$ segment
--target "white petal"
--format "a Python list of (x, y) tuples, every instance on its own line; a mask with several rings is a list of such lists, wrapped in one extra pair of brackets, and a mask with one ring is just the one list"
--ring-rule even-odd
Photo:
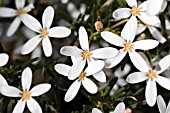
[(28, 14), (24, 14), (20, 15), (21, 20), (27, 27), (36, 32), (40, 33), (40, 31), (42, 28), (42, 27), (38, 20), (32, 16)]
[(104, 40), (111, 44), (118, 46), (123, 47), (125, 43), (126, 43), (124, 39), (117, 35), (111, 32), (107, 31), (103, 31), (102, 33), (101, 31), (101, 35)]
[(132, 62), (136, 68), (142, 72), (148, 72), (150, 68), (148, 66), (144, 60), (136, 51), (131, 51), (133, 52), (129, 52), (129, 55)]
[(131, 16), (131, 17), (125, 25), (121, 33), (121, 37), (127, 40), (128, 41), (134, 42), (132, 41), (134, 40), (137, 30), (137, 18), (135, 16)]
[(27, 69), (26, 67), (22, 73), (21, 79), (22, 81), (21, 80), (22, 84), (22, 87), (24, 91), (29, 91), (32, 81), (32, 71), (28, 66)]
[(86, 60), (81, 59), (83, 58), (78, 58), (76, 61), (76, 63), (75, 61), (69, 71), (68, 76), (69, 79), (72, 80), (76, 79), (80, 74), (83, 70), (85, 66)]
[(19, 26), (21, 22), (20, 18), (18, 17), (17, 16), (11, 24), (9, 28), (8, 27), (7, 36), (9, 37), (13, 35), (15, 33)]
[(1, 80), (0, 85), (8, 85), (8, 84), (4, 77), (0, 74), (0, 82)]
[(61, 48), (60, 51), (61, 54), (67, 56), (77, 56), (81, 57), (81, 53), (84, 52), (82, 50), (75, 46), (65, 46)]
[(67, 65), (63, 64), (56, 64), (54, 67), (57, 72), (62, 75), (67, 76), (68, 76), (69, 71), (71, 67)]
[(51, 43), (49, 39), (49, 37), (46, 37), (42, 39), (42, 45), (44, 53), (46, 57), (50, 57), (52, 54), (52, 47)]
[(25, 4), (25, 0), (15, 0), (15, 4), (17, 9), (19, 9), (23, 8)]
[(152, 67), (151, 68), (150, 62), (146, 55), (142, 52), (138, 52), (139, 54), (145, 61), (148, 66), (148, 69), (149, 67), (151, 71)]
[(23, 47), (21, 53), (25, 55), (25, 54), (29, 54), (31, 52), (35, 49), (42, 39), (41, 37), (40, 39), (40, 35), (38, 35), (34, 37), (27, 41), (25, 45)]
[(49, 29), (52, 23), (54, 16), (54, 9), (50, 6), (49, 6), (44, 10), (42, 18), (43, 28), (45, 28)]
[(162, 11), (163, 13), (166, 8), (168, 4), (168, 1), (164, 0), (163, 1), (161, 9), (161, 13)]
[(144, 2), (140, 4), (138, 8), (139, 8), (141, 12), (147, 11), (148, 7), (149, 1), (144, 1)]
[(161, 43), (164, 43), (166, 40), (158, 30), (154, 27), (149, 27), (149, 30), (153, 37)]
[(170, 30), (170, 23), (168, 19), (165, 20), (166, 28), (168, 30)]
[(156, 102), (157, 93), (157, 89), (155, 80), (153, 79), (149, 79), (146, 86), (145, 95), (146, 101), (149, 106), (154, 106)]
[(111, 58), (117, 55), (118, 54), (118, 50), (114, 48), (110, 47), (104, 47), (106, 48), (101, 48), (91, 51), (92, 54), (91, 57), (100, 59), (104, 59)]
[(160, 85), (164, 88), (168, 90), (170, 90), (170, 86), (169, 88), (170, 84), (170, 80), (169, 79), (162, 76), (157, 75), (156, 81), (157, 81), (159, 85)]
[(86, 69), (85, 70), (87, 76), (92, 75), (102, 70), (104, 66), (104, 62), (100, 60), (96, 61), (93, 61), (89, 62), (89, 63)]
[(93, 108), (92, 111), (92, 113), (102, 113), (99, 109), (95, 108)]
[(89, 50), (88, 37), (87, 33), (85, 28), (81, 26), (79, 29), (79, 39), (80, 45), (83, 50)]
[(22, 93), (19, 89), (12, 86), (4, 85), (2, 86), (1, 87), (1, 94), (9, 97), (20, 97), (21, 95), (20, 94)]
[(170, 111), (170, 101), (169, 101), (167, 106), (166, 111), (165, 113), (169, 113)]
[(149, 14), (156, 15), (159, 13), (160, 13), (162, 6), (163, 1), (166, 1), (164, 0), (147, 0), (149, 1), (147, 11)]
[(126, 8), (120, 8), (114, 11), (112, 17), (113, 15), (113, 18), (117, 19), (121, 19), (128, 18), (131, 14), (130, 10), (132, 9)]
[(138, 15), (139, 19), (145, 23), (151, 25), (155, 25), (160, 23), (160, 21), (158, 17), (153, 15), (150, 15), (145, 12), (140, 12), (140, 15)]
[(127, 53), (127, 52), (122, 49), (118, 51), (120, 52), (114, 57), (106, 60), (105, 63), (105, 67), (107, 68), (111, 68), (115, 66), (120, 63)]
[(11, 9), (13, 8), (0, 7), (0, 17), (12, 17), (17, 16), (17, 10)]
[(13, 112), (11, 113), (23, 113), (25, 107), (26, 101), (22, 99), (20, 99), (17, 103), (15, 107), (14, 108)]
[(146, 28), (143, 24), (138, 24), (136, 35), (137, 35), (143, 32)]
[[(170, 65), (170, 55), (168, 55), (166, 56), (159, 61), (159, 64), (156, 66), (156, 70), (158, 66), (162, 69), (161, 70), (157, 70), (157, 75), (158, 74), (159, 74), (166, 70)], [(159, 69), (159, 68), (158, 67), (158, 69)]]
[(124, 113), (125, 109), (125, 104), (122, 102), (118, 104), (115, 109), (113, 113)]
[(142, 40), (134, 42), (133, 45), (134, 43), (134, 48), (136, 49), (145, 50), (149, 50), (154, 48), (158, 46), (159, 42), (155, 40), (149, 39), (145, 39), (147, 40)]
[(126, 79), (127, 82), (132, 84), (141, 82), (145, 81), (148, 77), (147, 78), (147, 73), (143, 72), (135, 72), (133, 73), (132, 73), (129, 75), (128, 76)]
[(67, 91), (65, 95), (64, 101), (65, 100), (67, 102), (69, 102), (75, 97), (79, 90), (81, 85), (81, 82), (77, 80), (76, 81), (72, 83), (72, 84)]
[(30, 90), (31, 96), (39, 96), (45, 93), (50, 90), (51, 86), (50, 84), (44, 83), (42, 84), (40, 84), (35, 86)]
[(69, 28), (61, 26), (56, 26), (58, 27), (54, 27), (49, 29), (49, 33), (48, 36), (56, 38), (63, 38), (69, 36), (71, 34), (71, 30)]
[(97, 92), (97, 87), (95, 83), (91, 80), (85, 77), (83, 81), (82, 80), (82, 84), (87, 91), (92, 94), (98, 93)]
[(160, 113), (169, 113), (167, 112), (166, 111), (166, 105), (164, 100), (161, 95), (158, 95), (157, 99), (157, 103), (158, 107)]
[(93, 77), (100, 82), (106, 82), (106, 76), (104, 72), (102, 71), (99, 72), (94, 74), (93, 73)]
[(0, 53), (0, 66), (4, 66), (8, 61), (9, 60), (9, 56), (5, 53)]
[(137, 6), (137, 1), (135, 0), (126, 0), (127, 4), (131, 7)]
[(33, 113), (42, 113), (42, 110), (40, 106), (35, 99), (31, 98), (27, 101), (27, 103), (28, 109)]
[(42, 51), (40, 46), (37, 46), (34, 50), (31, 55), (31, 59), (36, 58), (38, 57), (39, 59), (37, 61), (33, 62), (33, 64), (37, 64), (41, 59)]

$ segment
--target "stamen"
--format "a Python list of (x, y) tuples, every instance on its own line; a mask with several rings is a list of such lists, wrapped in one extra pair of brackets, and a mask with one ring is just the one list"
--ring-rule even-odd
[(45, 28), (44, 28), (40, 30), (41, 32), (41, 37), (44, 38), (49, 34), (48, 30)]
[(83, 59), (89, 59), (89, 61), (91, 57), (91, 53), (87, 50), (86, 50), (82, 52), (82, 55)]
[(127, 51), (132, 51), (134, 49), (134, 45), (130, 42), (132, 41), (128, 41), (125, 45), (124, 43), (124, 50)]
[(85, 75), (86, 77), (86, 72), (81, 72), (78, 79), (80, 81), (84, 80)]
[(152, 70), (151, 69), (147, 75), (148, 77), (152, 79), (156, 77), (156, 72)]
[(22, 99), (27, 100), (29, 99), (31, 94), (29, 93), (31, 92), (25, 91), (20, 94)]
[(133, 16), (141, 15), (140, 14), (140, 9), (138, 7), (134, 6), (131, 10), (132, 11), (130, 11)]
[(144, 24), (144, 26), (148, 28), (152, 26), (148, 24)]
[(18, 11), (18, 15), (24, 14), (27, 13), (24, 9), (19, 9)]

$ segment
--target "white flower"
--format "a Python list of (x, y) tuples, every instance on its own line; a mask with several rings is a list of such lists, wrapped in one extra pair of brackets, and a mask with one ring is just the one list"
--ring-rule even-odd
[[(8, 84), (4, 77), (0, 74), (0, 86), (4, 85), (8, 85)], [(0, 91), (1, 93), (1, 89)]]
[(168, 104), (166, 109), (166, 104), (164, 100), (161, 95), (158, 95), (157, 99), (157, 103), (158, 107), (160, 113), (170, 113), (170, 101)]
[(22, 54), (28, 54), (34, 50), (41, 41), (42, 41), (42, 47), (45, 54), (48, 57), (52, 55), (52, 47), (51, 43), (49, 39), (49, 37), (60, 38), (66, 37), (70, 35), (71, 31), (71, 30), (65, 27), (60, 26), (51, 28), (50, 27), (52, 23), (54, 15), (54, 9), (50, 6), (46, 8), (43, 14), (42, 18), (43, 28), (36, 18), (32, 17), (31, 15), (25, 14), (21, 15), (21, 19), (26, 26), (32, 30), (40, 34), (36, 36), (27, 41), (26, 43), (22, 49)]
[[(76, 79), (72, 84), (67, 91), (65, 95), (65, 98), (64, 98), (66, 102), (69, 102), (70, 101), (75, 97), (79, 90), (81, 85), (82, 84), (87, 91), (92, 94), (98, 93), (97, 92), (97, 87), (93, 81), (88, 78), (87, 77), (96, 73), (102, 70), (104, 66), (104, 62), (99, 60), (97, 61), (96, 61), (89, 63), (89, 64), (85, 70), (83, 72), (83, 68), (81, 71), (76, 77), (75, 75), (75, 79)], [(54, 68), (55, 68), (56, 71), (62, 75), (67, 76), (69, 79), (69, 71), (71, 68), (70, 66), (63, 64), (56, 64)]]
[[(70, 80), (71, 79), (75, 79), (79, 74), (84, 67), (86, 63), (87, 60), (88, 64), (90, 62), (95, 60), (93, 59), (105, 59), (113, 57), (118, 53), (117, 49), (109, 47), (102, 48), (91, 51), (89, 51), (88, 36), (86, 31), (84, 27), (80, 27), (79, 32), (79, 39), (80, 45), (82, 49), (77, 48), (79, 47), (73, 46), (66, 46), (61, 48), (60, 53), (64, 55), (74, 57), (75, 59), (73, 65), (70, 70), (69, 73)], [(103, 70), (101, 73), (98, 74), (102, 75), (97, 77), (100, 77), (104, 75), (104, 74)]]
[(8, 61), (9, 60), (9, 56), (5, 53), (0, 53), (0, 67), (5, 65)]
[(3, 85), (1, 88), (1, 92), (3, 96), (4, 95), (10, 97), (21, 97), (21, 98), (17, 103), (13, 111), (13, 113), (23, 113), (26, 103), (29, 109), (32, 113), (42, 113), (42, 110), (40, 106), (35, 99), (34, 99), (31, 97), (38, 96), (39, 96), (47, 92), (51, 87), (51, 85), (46, 83), (37, 85), (35, 86), (30, 90), (30, 88), (32, 81), (32, 72), (30, 68), (28, 66), (22, 73), (21, 80), (23, 91), (22, 91), (19, 89), (12, 86)]
[(154, 25), (160, 23), (160, 22), (159, 18), (154, 15), (147, 14), (149, 13), (147, 11), (146, 13), (148, 6), (148, 1), (146, 1), (139, 5), (139, 8), (137, 5), (137, 1), (135, 0), (126, 0), (127, 4), (132, 8), (122, 8), (118, 9), (113, 12), (113, 17), (116, 19), (120, 19), (127, 18), (131, 15), (132, 15), (130, 19), (133, 17), (135, 18), (133, 22), (132, 23), (132, 24), (137, 23), (137, 18), (135, 17), (137, 17), (142, 21), (147, 24), (152, 25)]
[(153, 37), (154, 38), (160, 42), (161, 43), (167, 42), (166, 41), (166, 40), (162, 35), (157, 29), (156, 27), (160, 27), (158, 25), (160, 24), (154, 25), (143, 24), (145, 23), (142, 24), (138, 24), (137, 33), (138, 34), (142, 33), (146, 28), (148, 28), (150, 32)]
[[(108, 112), (111, 113), (124, 113), (125, 109), (125, 104), (122, 102), (120, 103), (116, 106), (114, 111)], [(98, 108), (93, 108), (92, 111), (92, 113), (102, 113), (101, 110), (97, 109)]]
[(32, 3), (31, 2), (28, 6), (24, 7), (25, 4), (25, 0), (15, 0), (15, 3), (17, 10), (15, 9), (4, 7), (0, 7), (0, 17), (6, 17), (4, 18), (13, 17), (17, 16), (16, 17), (10, 26), (7, 32), (7, 36), (11, 36), (15, 33), (19, 26), (21, 22), (22, 21), (20, 17), (21, 17), (21, 15), (25, 14), (31, 11), (34, 7)]
[(136, 20), (135, 17), (131, 17), (129, 21), (126, 24), (123, 29), (121, 33), (121, 37), (111, 32), (105, 31), (101, 32), (101, 35), (103, 39), (111, 44), (121, 47), (123, 47), (123, 48), (119, 50), (119, 52), (117, 56), (106, 60), (105, 65), (106, 68), (111, 68), (115, 66), (119, 63), (120, 63), (127, 53), (129, 54), (131, 60), (135, 67), (141, 69), (145, 70), (145, 68), (141, 66), (146, 65), (142, 63), (144, 62), (144, 61), (142, 57), (135, 51), (136, 49), (143, 50), (147, 50), (155, 48), (157, 45), (158, 47), (159, 42), (155, 40), (147, 39), (149, 40), (142, 40), (134, 42), (133, 41), (135, 37), (136, 34), (137, 24), (133, 23), (134, 20)]
[(147, 66), (142, 68), (144, 68), (147, 70), (143, 70), (139, 68), (140, 72), (135, 72), (129, 75), (128, 76), (126, 80), (127, 82), (132, 84), (142, 82), (146, 80), (147, 80), (147, 83), (145, 91), (145, 95), (146, 101), (149, 106), (153, 106), (156, 102), (157, 93), (156, 82), (163, 87), (168, 90), (170, 90), (170, 80), (164, 77), (159, 75), (160, 74), (167, 69), (170, 65), (170, 55), (168, 55), (161, 59), (155, 69), (152, 69), (152, 68), (147, 58), (144, 54), (141, 54), (145, 60), (147, 62), (143, 62), (148, 65)]

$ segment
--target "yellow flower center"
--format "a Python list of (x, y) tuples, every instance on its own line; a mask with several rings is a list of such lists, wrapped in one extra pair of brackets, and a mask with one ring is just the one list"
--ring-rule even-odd
[(152, 26), (148, 24), (144, 24), (144, 26), (148, 28)]
[(91, 57), (91, 53), (87, 50), (86, 50), (82, 52), (82, 55), (83, 59), (89, 59), (89, 61)]
[(31, 92), (25, 91), (20, 94), (22, 99), (27, 100), (29, 99), (31, 94), (29, 93)]
[(48, 30), (45, 28), (44, 28), (40, 30), (41, 32), (41, 37), (44, 38), (49, 34)]
[(81, 72), (78, 79), (80, 81), (84, 80), (85, 75), (86, 77), (86, 72)]
[(18, 15), (24, 14), (27, 13), (24, 9), (19, 9), (18, 11)]
[(130, 11), (133, 16), (141, 15), (140, 14), (140, 9), (138, 7), (134, 6), (131, 10), (132, 11)]
[(124, 43), (124, 50), (127, 51), (132, 51), (134, 49), (134, 45), (130, 42), (132, 41), (128, 41), (125, 45)]
[(156, 77), (156, 72), (152, 70), (151, 69), (147, 75), (148, 77), (152, 79)]

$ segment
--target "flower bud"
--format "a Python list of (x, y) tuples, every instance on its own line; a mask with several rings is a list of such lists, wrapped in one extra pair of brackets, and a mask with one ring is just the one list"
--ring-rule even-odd
[(126, 113), (132, 113), (132, 110), (129, 108), (128, 108), (123, 112)]
[(97, 31), (101, 31), (103, 29), (103, 25), (101, 21), (96, 21), (95, 24), (95, 28)]

